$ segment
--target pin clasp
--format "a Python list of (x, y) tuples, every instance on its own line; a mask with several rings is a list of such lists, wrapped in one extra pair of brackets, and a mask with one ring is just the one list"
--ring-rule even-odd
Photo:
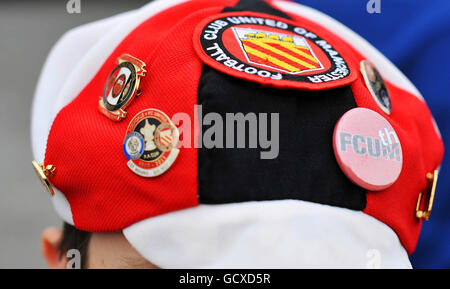
[(43, 163), (38, 164), (36, 161), (32, 161), (32, 164), (38, 177), (45, 188), (47, 192), (48, 192), (53, 196), (54, 196), (54, 192), (53, 187), (49, 179), (50, 176), (54, 176), (56, 169), (53, 165), (47, 165), (45, 168)]
[(433, 204), (438, 177), (439, 170), (435, 170), (434, 173), (427, 173), (426, 177), (427, 179), (427, 185), (424, 191), (419, 194), (416, 207), (416, 217), (420, 219), (429, 220)]

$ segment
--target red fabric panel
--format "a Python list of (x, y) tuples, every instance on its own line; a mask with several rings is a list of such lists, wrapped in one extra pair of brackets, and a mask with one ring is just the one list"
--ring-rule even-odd
[[(433, 126), (431, 114), (426, 104), (418, 98), (388, 82), (387, 86), (390, 93), (393, 110), (390, 115), (385, 117), (391, 124), (399, 137), (403, 153), (403, 169), (397, 181), (389, 188), (381, 192), (367, 192), (367, 205), (364, 212), (389, 225), (397, 234), (410, 255), (414, 252), (421, 229), (421, 221), (415, 217), (415, 209), (418, 195), (426, 187), (426, 174), (438, 168), (443, 158), (444, 148), (442, 142)], [(370, 108), (382, 112), (375, 103), (371, 95), (366, 93), (367, 89), (362, 81), (359, 81), (352, 86), (358, 106)]]
[[(387, 224), (395, 231), (408, 253), (412, 254), (415, 249), (420, 232), (421, 221), (415, 217), (415, 207), (419, 193), (426, 187), (426, 174), (438, 168), (443, 158), (444, 148), (442, 141), (433, 126), (432, 116), (426, 104), (414, 95), (396, 86), (384, 78), (389, 91), (392, 105), (392, 111), (390, 115), (385, 114), (378, 106), (366, 86), (361, 73), (358, 71), (358, 80), (351, 85), (358, 106), (371, 109), (379, 113), (387, 119), (396, 131), (401, 143), (403, 154), (403, 169), (395, 184), (382, 192), (367, 192), (367, 205), (364, 212)], [(352, 52), (354, 58), (345, 60), (353, 63), (353, 67), (359, 67), (361, 61), (366, 59), (349, 43), (341, 40)], [(287, 12), (292, 18), (298, 21), (303, 21), (302, 17)], [(325, 29), (317, 24), (317, 32)]]
[[(71, 206), (75, 225), (78, 229), (94, 232), (117, 231), (146, 218), (168, 212), (198, 205), (197, 190), (197, 149), (182, 149), (173, 166), (164, 174), (156, 178), (143, 178), (133, 173), (126, 165), (128, 160), (122, 150), (122, 144), (125, 137), (128, 124), (137, 113), (146, 108), (155, 108), (161, 110), (171, 117), (178, 112), (185, 112), (194, 120), (194, 106), (197, 102), (197, 88), (202, 66), (192, 47), (192, 37), (194, 28), (201, 19), (219, 12), (227, 5), (233, 5), (236, 1), (217, 1), (203, 0), (178, 5), (163, 12), (144, 22), (128, 35), (114, 51), (92, 80), (72, 102), (60, 111), (54, 122), (48, 139), (45, 163), (54, 165), (57, 170), (52, 182), (65, 195)], [(120, 123), (112, 122), (98, 111), (98, 102), (108, 76), (116, 65), (116, 59), (124, 53), (128, 53), (146, 62), (147, 75), (141, 79), (142, 94), (132, 102), (127, 111), (128, 117)]]

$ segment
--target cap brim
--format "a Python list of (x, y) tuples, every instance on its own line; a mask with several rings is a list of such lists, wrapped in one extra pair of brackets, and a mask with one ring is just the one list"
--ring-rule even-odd
[(213, 205), (204, 205), (143, 220), (123, 230), (124, 235), (131, 244), (146, 259), (163, 268), (351, 268), (368, 268), (372, 267), (391, 268), (411, 268), (407, 253), (400, 243), (398, 237), (389, 227), (370, 216), (361, 212), (296, 200), (283, 200)]

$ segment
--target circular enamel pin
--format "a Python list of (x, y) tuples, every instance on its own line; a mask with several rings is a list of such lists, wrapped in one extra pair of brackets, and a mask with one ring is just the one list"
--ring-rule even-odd
[(125, 154), (129, 160), (127, 166), (136, 174), (143, 177), (155, 177), (160, 175), (167, 171), (174, 163), (179, 153), (179, 149), (176, 148), (179, 138), (179, 132), (168, 116), (161, 111), (156, 109), (146, 109), (135, 116), (129, 124), (123, 146)]
[(141, 134), (136, 132), (131, 132), (133, 133), (128, 134), (125, 139), (123, 145), (123, 149), (125, 154), (128, 159), (133, 160), (139, 159), (142, 155), (144, 153), (145, 143), (144, 139)]
[(99, 102), (99, 108), (102, 113), (109, 118), (115, 121), (119, 121), (126, 117), (126, 112), (125, 110), (133, 100), (139, 91), (140, 77), (145, 76), (146, 71), (145, 68), (145, 63), (138, 59), (128, 54), (125, 54), (118, 58), (118, 65), (113, 70), (109, 76), (105, 85), (103, 94)]
[(201, 60), (210, 67), (232, 76), (266, 85), (286, 88), (309, 89), (328, 89), (349, 84), (357, 78), (345, 55), (346, 49), (327, 32), (318, 30), (315, 24), (305, 19), (300, 23), (266, 14), (251, 12), (230, 12), (216, 15), (206, 18), (198, 25), (194, 34), (194, 47)]
[(382, 110), (384, 112), (389, 115), (392, 111), (392, 107), (390, 98), (388, 90), (383, 79), (378, 71), (369, 61), (363, 60), (360, 64), (360, 69), (368, 89), (377, 104)]
[(372, 110), (364, 108), (354, 108), (343, 115), (336, 125), (333, 136), (333, 147), (338, 164), (346, 176), (357, 185), (371, 191), (377, 191), (385, 189), (391, 186), (398, 178), (402, 169), (403, 159), (402, 150), (399, 138), (394, 129), (386, 119), (378, 113)]

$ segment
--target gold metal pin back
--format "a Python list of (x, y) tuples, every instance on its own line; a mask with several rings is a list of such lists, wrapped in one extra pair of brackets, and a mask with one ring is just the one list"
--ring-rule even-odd
[(49, 179), (50, 176), (54, 176), (56, 169), (53, 165), (47, 165), (45, 168), (43, 163), (38, 164), (36, 161), (32, 161), (33, 168), (34, 168), (37, 175), (41, 182), (44, 186), (47, 192), (48, 192), (53, 196), (54, 196), (54, 192), (53, 187)]
[(416, 207), (416, 217), (420, 219), (429, 220), (431, 213), (432, 208), (435, 194), (439, 171), (435, 169), (434, 173), (427, 173), (426, 177), (427, 179), (427, 185), (424, 191), (419, 194)]

